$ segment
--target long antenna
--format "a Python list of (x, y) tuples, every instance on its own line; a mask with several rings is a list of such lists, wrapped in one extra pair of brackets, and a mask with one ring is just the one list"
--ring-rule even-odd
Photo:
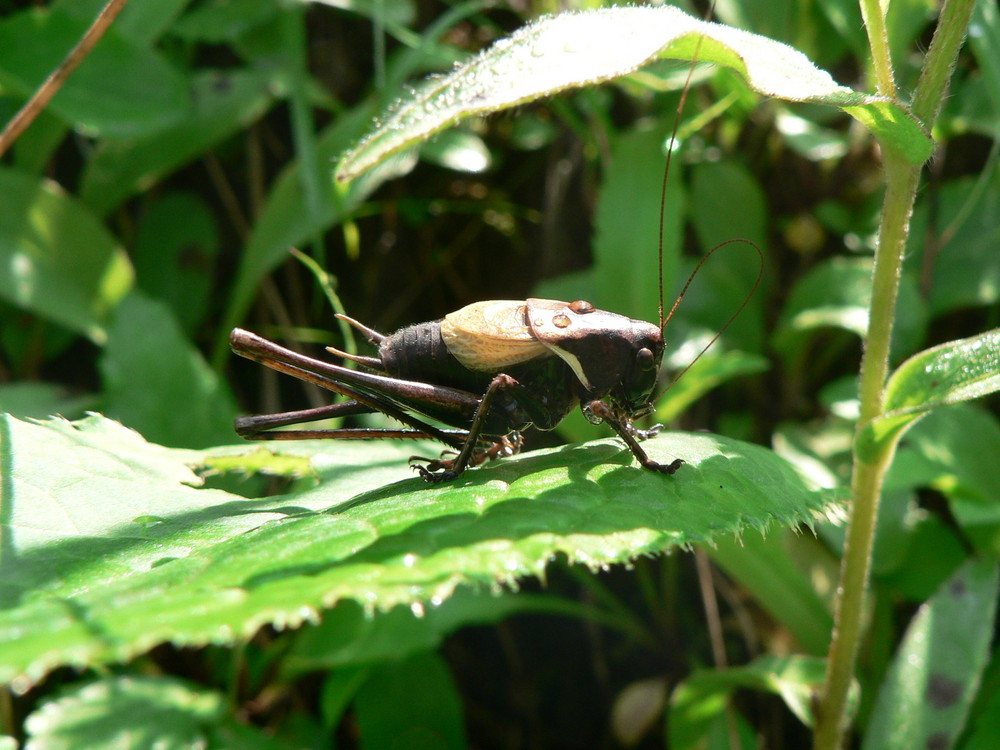
[[(658, 241), (658, 281), (659, 301), (658, 312), (661, 331), (669, 318), (664, 319), (663, 249), (664, 245), (666, 193), (673, 151), (676, 144), (676, 139), (692, 80), (694, 71), (696, 67), (704, 35), (699, 35), (687, 74), (678, 105), (669, 142), (667, 148), (666, 160), (661, 188)], [(705, 20), (711, 17), (714, 11), (715, 0), (712, 0), (706, 14)]]
[(714, 344), (741, 313), (754, 295), (762, 279), (765, 263), (762, 251), (753, 241), (745, 238), (734, 238), (721, 243), (708, 252), (696, 265), (669, 312), (663, 325), (669, 322), (698, 272), (707, 260), (717, 251), (731, 244), (738, 243), (743, 243), (753, 248), (759, 256), (759, 268), (753, 285), (740, 305), (719, 330), (691, 362), (686, 365), (671, 382), (664, 391), (669, 390)]

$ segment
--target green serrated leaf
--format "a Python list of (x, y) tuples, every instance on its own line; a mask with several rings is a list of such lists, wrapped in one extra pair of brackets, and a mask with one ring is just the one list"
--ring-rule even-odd
[(105, 341), (107, 316), (133, 284), (133, 269), (125, 253), (114, 238), (88, 209), (64, 193), (55, 182), (12, 170), (0, 168), (0, 263), (5, 270), (0, 276), (0, 295), (16, 305), (50, 319), (99, 343)]
[(929, 261), (925, 253), (933, 253), (933, 269), (930, 273), (929, 305), (935, 316), (966, 308), (996, 304), (1000, 297), (1000, 253), (996, 252), (1000, 236), (1000, 226), (996, 219), (1000, 212), (1000, 170), (987, 169), (983, 174), (949, 181), (941, 185), (932, 201), (921, 201), (916, 205), (906, 257), (916, 273), (920, 264)]
[(962, 728), (988, 658), (995, 614), (998, 589), (998, 568), (994, 559), (972, 560), (961, 567), (920, 609), (910, 625), (881, 688), (862, 744), (862, 748), (907, 748), (952, 745)]
[(69, 419), (82, 418), (88, 408), (93, 408), (97, 402), (97, 395), (71, 395), (65, 386), (53, 383), (24, 381), (0, 385), (0, 412), (12, 414), (20, 418), (30, 417), (43, 418), (59, 415)]
[(896, 439), (917, 419), (934, 407), (978, 398), (1000, 390), (1000, 328), (979, 335), (943, 344), (924, 351), (908, 359), (891, 375), (887, 384), (884, 414), (863, 428), (857, 438), (857, 448), (862, 458), (870, 458), (891, 441)]
[(405, 478), (412, 445), (366, 446), (350, 460), (336, 458), (341, 446), (308, 442), (288, 449), (310, 457), (324, 481), (307, 490), (257, 501), (185, 485), (193, 479), (185, 465), (213, 452), (167, 451), (99, 417), (78, 425), (61, 422), (30, 424), (7, 418), (0, 422), (0, 465), (4, 466), (5, 550), (1, 580), (8, 585), (0, 618), (0, 681), (32, 682), (57, 665), (122, 660), (164, 641), (183, 643), (227, 642), (250, 634), (262, 625), (295, 626), (345, 598), (385, 611), (401, 604), (444, 600), (461, 584), (492, 588), (540, 573), (556, 554), (595, 568), (753, 528), (813, 522), (842, 498), (807, 485), (792, 467), (764, 448), (714, 435), (671, 433), (646, 442), (651, 457), (662, 462), (682, 455), (687, 462), (672, 478), (641, 470), (617, 439), (530, 453), (472, 471), (447, 486), (427, 486), (417, 478), (363, 491), (386, 481), (386, 470)]
[(887, 146), (898, 150), (914, 163), (921, 163), (929, 157), (933, 144), (918, 122), (898, 103), (862, 94), (836, 84), (826, 72), (818, 69), (802, 54), (784, 44), (723, 25), (698, 20), (671, 6), (606, 8), (543, 18), (521, 29), (446, 76), (430, 79), (381, 118), (377, 129), (343, 158), (338, 171), (338, 180), (351, 180), (387, 157), (464, 118), (495, 112), (571, 88), (609, 81), (631, 73), (657, 58), (693, 59), (719, 64), (736, 70), (761, 94), (796, 101), (806, 101), (838, 106), (868, 126)]

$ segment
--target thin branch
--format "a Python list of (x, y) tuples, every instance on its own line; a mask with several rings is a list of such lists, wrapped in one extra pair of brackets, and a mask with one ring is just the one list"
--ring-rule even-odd
[(8, 123), (0, 135), (0, 157), (4, 154), (20, 135), (44, 109), (76, 68), (87, 56), (126, 4), (127, 0), (109, 0), (80, 40), (63, 61), (47, 78), (28, 101)]

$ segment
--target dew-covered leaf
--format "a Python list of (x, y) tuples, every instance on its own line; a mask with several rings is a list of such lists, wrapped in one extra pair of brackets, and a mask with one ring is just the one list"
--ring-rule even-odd
[(719, 24), (698, 20), (671, 6), (606, 8), (543, 18), (515, 32), (446, 76), (430, 79), (381, 118), (379, 128), (343, 158), (338, 173), (339, 180), (351, 179), (393, 154), (464, 118), (495, 112), (568, 89), (609, 81), (633, 72), (657, 58), (709, 61), (736, 70), (760, 94), (796, 101), (807, 101), (840, 107), (866, 125), (889, 147), (897, 149), (916, 164), (926, 160), (933, 144), (918, 122), (897, 103), (842, 87), (799, 52), (779, 42)]
[(865, 427), (858, 435), (857, 447), (863, 457), (871, 457), (889, 441), (894, 440), (918, 418), (934, 407), (974, 399), (1000, 390), (1000, 328), (979, 335), (943, 344), (924, 351), (908, 359), (891, 375), (887, 384), (883, 414)]

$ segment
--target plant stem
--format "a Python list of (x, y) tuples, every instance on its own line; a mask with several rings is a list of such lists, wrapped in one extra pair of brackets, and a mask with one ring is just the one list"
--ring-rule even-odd
[(885, 21), (885, 4), (880, 0), (860, 0), (860, 7), (864, 24), (868, 35), (869, 45), (872, 55), (872, 63), (875, 76), (877, 89), (880, 94), (892, 98), (896, 98), (896, 90), (888, 37)]
[[(853, 500), (846, 540), (823, 700), (817, 723), (814, 747), (818, 750), (833, 750), (840, 747), (850, 718), (847, 713), (847, 700), (863, 628), (866, 592), (882, 482), (896, 448), (894, 442), (871, 463), (863, 461), (855, 451), (852, 485)], [(882, 413), (893, 320), (903, 256), (921, 168), (907, 163), (886, 150), (885, 165), (887, 185), (874, 270), (872, 302), (868, 332), (861, 368), (859, 429)]]
[[(817, 750), (835, 750), (841, 746), (850, 721), (846, 706), (863, 629), (865, 603), (879, 501), (885, 473), (892, 461), (896, 444), (893, 440), (872, 461), (864, 461), (855, 450), (852, 483), (853, 502), (843, 557), (833, 633), (824, 691), (818, 714), (813, 746)], [(904, 251), (921, 170), (886, 148), (884, 152), (886, 187), (874, 268), (870, 320), (861, 367), (859, 431), (883, 412), (893, 322)], [(913, 111), (930, 129), (939, 111), (951, 72), (971, 16), (974, 0), (946, 0), (914, 97)], [(878, 0), (862, 0), (880, 94), (896, 96), (884, 22)]]

